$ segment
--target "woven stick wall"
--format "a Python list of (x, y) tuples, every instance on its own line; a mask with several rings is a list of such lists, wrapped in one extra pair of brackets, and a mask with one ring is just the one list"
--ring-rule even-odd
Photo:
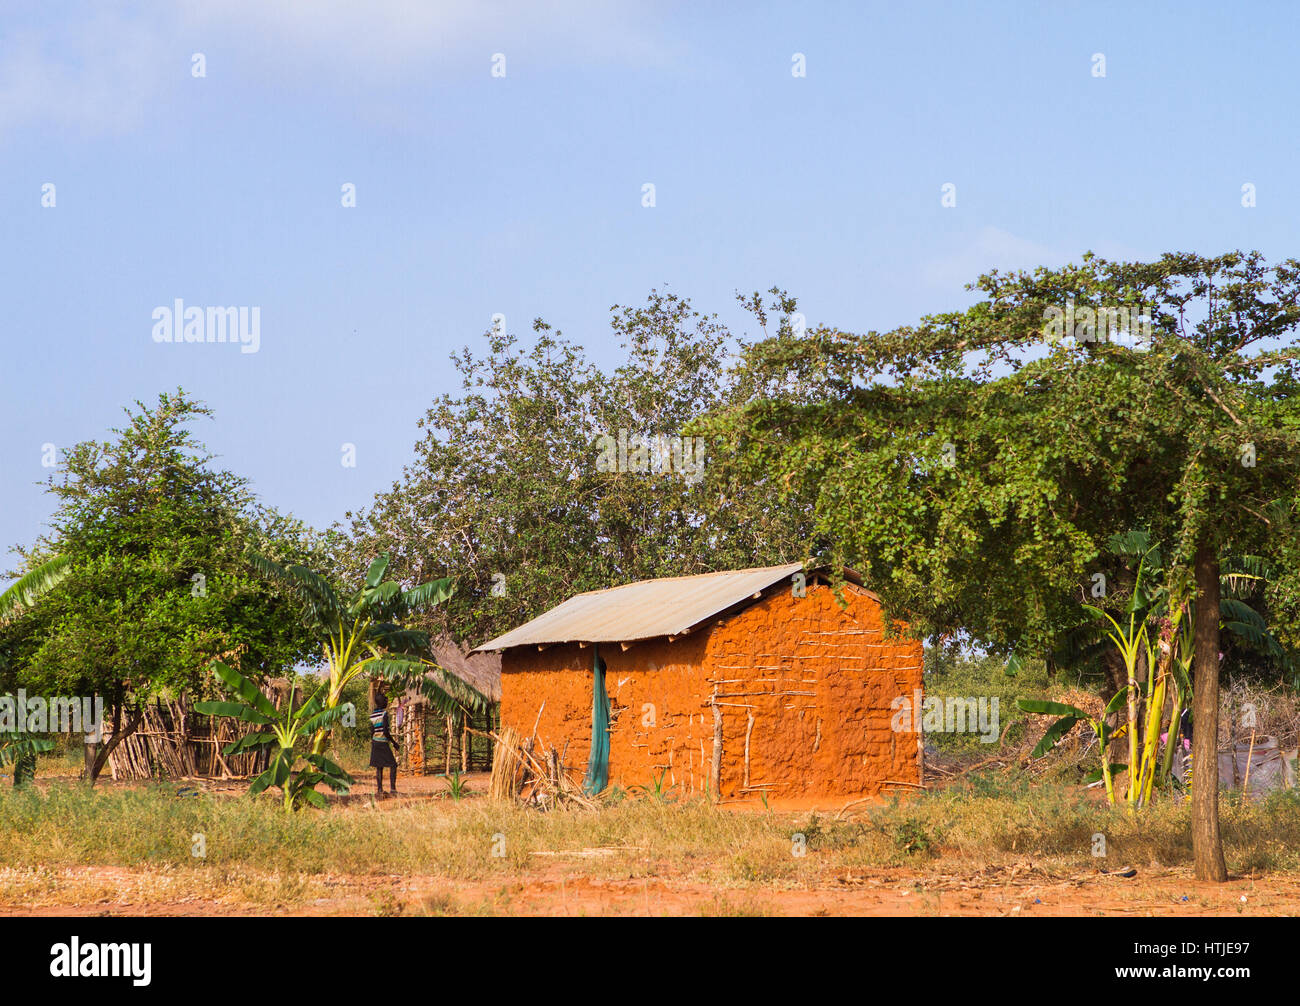
[(491, 771), (494, 746), (490, 735), (499, 726), (499, 705), (494, 702), (488, 710), (466, 717), (449, 718), (436, 711), (427, 702), (413, 701), (406, 707), (402, 728), (401, 763), (404, 770), (426, 774), (477, 771)]
[[(108, 767), (113, 779), (133, 780), (211, 776), (222, 778), (246, 777), (260, 773), (269, 765), (270, 752), (266, 748), (230, 756), (222, 754), (222, 749), (256, 727), (227, 717), (211, 717), (194, 713), (187, 698), (183, 696), (175, 700), (157, 700), (146, 707), (140, 726), (120, 743), (109, 756)], [(269, 684), (262, 691), (279, 708), (280, 696), (276, 688)], [(104, 742), (111, 740), (111, 724), (106, 723)]]

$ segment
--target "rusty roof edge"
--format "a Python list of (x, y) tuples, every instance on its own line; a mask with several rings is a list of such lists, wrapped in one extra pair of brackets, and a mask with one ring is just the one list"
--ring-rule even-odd
[[(825, 564), (809, 568), (799, 561), (770, 567), (753, 567), (736, 570), (726, 570), (708, 574), (694, 574), (675, 577), (656, 578), (573, 595), (553, 608), (474, 648), (469, 653), (498, 652), (530, 645), (545, 646), (610, 643), (637, 643), (669, 636), (686, 635), (710, 620), (719, 617), (730, 617), (771, 593), (786, 577), (802, 570), (810, 577), (825, 576), (831, 569)], [(532, 624), (578, 598), (616, 592), (640, 584), (721, 576), (725, 574), (749, 574), (771, 570), (773, 578), (755, 592), (759, 596), (747, 596), (685, 623), (675, 623), (673, 627), (647, 634), (601, 638), (571, 637), (522, 639), (518, 642), (504, 642)], [(878, 602), (879, 596), (863, 586), (861, 575), (849, 567), (844, 567), (845, 580), (862, 589)]]
[[(640, 642), (649, 639), (661, 638), (666, 635), (688, 634), (713, 619), (725, 619), (735, 615), (775, 592), (777, 587), (782, 583), (782, 578), (779, 578), (757, 592), (760, 596), (749, 596), (705, 616), (678, 633), (666, 633), (634, 639), (621, 640), (618, 642)], [(845, 580), (861, 589), (877, 602), (881, 600), (877, 594), (863, 586), (860, 574), (848, 567), (844, 567)], [(809, 578), (819, 577), (829, 571), (830, 567), (824, 565), (803, 570)]]

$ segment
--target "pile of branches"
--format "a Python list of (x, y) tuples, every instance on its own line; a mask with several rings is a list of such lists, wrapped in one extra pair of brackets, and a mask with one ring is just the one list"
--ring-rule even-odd
[(546, 809), (562, 806), (594, 810), (599, 809), (599, 804), (584, 792), (581, 785), (570, 777), (563, 765), (560, 753), (554, 748), (535, 750), (535, 737), (523, 741), (518, 733), (508, 726), (504, 726), (493, 737), (495, 744), (489, 796), (493, 801), (516, 801)]

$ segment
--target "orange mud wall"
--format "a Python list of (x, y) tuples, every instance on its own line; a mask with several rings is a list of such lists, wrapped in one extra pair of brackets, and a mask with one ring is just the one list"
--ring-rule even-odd
[(723, 795), (800, 797), (877, 794), (886, 781), (920, 784), (919, 734), (892, 730), (894, 700), (922, 687), (922, 643), (901, 637), (885, 639), (879, 604), (869, 593), (847, 583), (843, 590), (848, 609), (840, 608), (830, 587), (810, 584), (804, 598), (794, 598), (788, 590), (772, 595), (710, 631), (706, 660), (724, 726), (721, 789)]
[[(662, 770), (677, 794), (698, 795), (710, 788), (717, 711), (721, 724), (720, 792), (726, 798), (852, 796), (876, 794), (885, 782), (921, 783), (917, 733), (892, 731), (893, 700), (921, 688), (921, 643), (904, 638), (884, 639), (879, 605), (867, 592), (846, 584), (847, 609), (841, 609), (828, 586), (810, 584), (803, 599), (781, 589), (730, 617), (670, 642), (664, 638), (631, 645), (625, 652), (618, 643), (601, 645), (611, 706), (610, 784), (625, 787), (649, 785)], [(527, 739), (536, 731), (539, 746), (561, 751), (563, 764), (580, 778), (585, 772), (590, 746), (592, 695), (592, 648), (574, 645), (514, 649), (503, 654), (501, 719)]]
[[(618, 643), (600, 644), (599, 651), (606, 664), (606, 688), (611, 703), (609, 784), (625, 787), (648, 785), (665, 769), (664, 786), (677, 785), (677, 793), (702, 793), (707, 785), (713, 738), (713, 716), (706, 699), (710, 688), (703, 662), (708, 633), (702, 629), (670, 643), (664, 638), (634, 644), (625, 652)], [(536, 728), (539, 745), (561, 752), (563, 765), (585, 776), (591, 741), (593, 649), (572, 644), (542, 650), (520, 648), (503, 653), (501, 721), (528, 739)]]

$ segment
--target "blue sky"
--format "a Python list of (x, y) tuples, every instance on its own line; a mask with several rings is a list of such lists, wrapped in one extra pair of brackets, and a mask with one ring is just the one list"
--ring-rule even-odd
[[(1090, 249), (1113, 258), (1258, 247), (1272, 260), (1298, 253), (1297, 6), (1292, 4), (467, 3), (463, 4), (246, 0), (117, 5), (6, 1), (0, 8), (0, 276), (6, 315), (0, 385), (0, 546), (31, 543), (50, 513), (41, 448), (103, 436), (130, 403), (182, 385), (217, 413), (197, 434), (269, 503), (324, 527), (388, 487), (412, 453), (417, 422), (435, 396), (456, 386), (448, 352), (479, 340), (498, 311), (521, 337), (541, 315), (606, 365), (617, 359), (607, 309), (666, 286), (745, 331), (733, 292), (781, 286), (798, 296), (808, 320), (854, 330), (890, 327), (970, 301), (962, 285), (986, 269), (1061, 264)], [(152, 311), (174, 302), (260, 307), (261, 349), (154, 343)], [(356, 444), (356, 468), (340, 465), (342, 443)], [(356, 208), (341, 206), (342, 184), (356, 185)], [(1242, 184), (1256, 185), (1257, 206), (1242, 207)], [(956, 185), (957, 206), (941, 206), (943, 184)], [(791, 75), (793, 54), (805, 54), (806, 78)], [(642, 207), (643, 183), (656, 185), (656, 206)], [(505, 78), (491, 76), (493, 54), (505, 54)], [(206, 77), (192, 76), (192, 54), (204, 54)], [(44, 184), (55, 184), (55, 207), (41, 206)], [(1093, 53), (1104, 53), (1106, 76), (1093, 76)]]

